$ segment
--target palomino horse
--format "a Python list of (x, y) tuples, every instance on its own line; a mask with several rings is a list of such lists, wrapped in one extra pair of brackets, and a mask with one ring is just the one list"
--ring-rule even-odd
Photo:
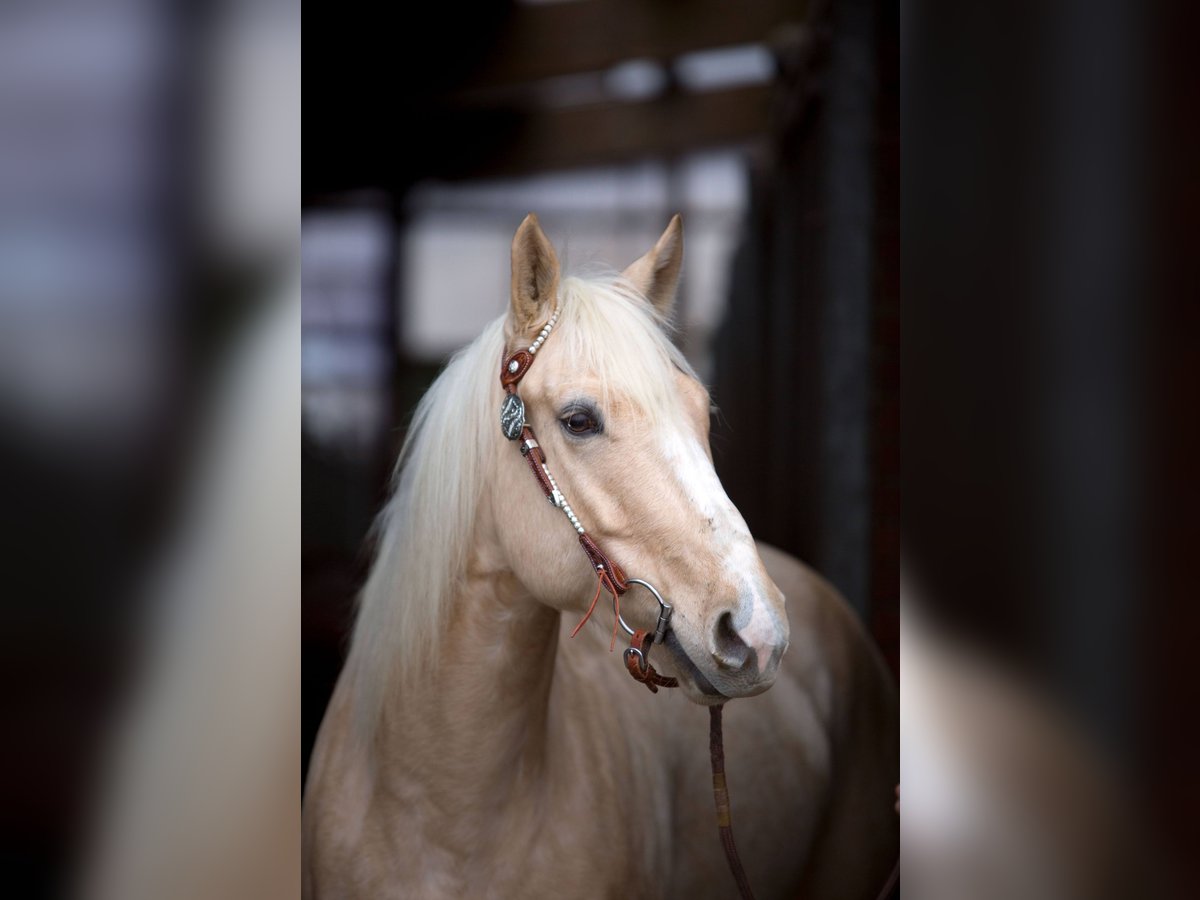
[[(852, 613), (831, 587), (795, 559), (755, 541), (714, 474), (708, 442), (709, 396), (663, 330), (682, 268), (682, 228), (677, 216), (653, 249), (618, 277), (562, 280), (554, 250), (531, 214), (514, 237), (511, 309), (451, 362), (421, 402), (398, 466), (397, 488), (381, 518), (376, 561), (364, 590), (347, 662), (330, 702), (311, 762), (304, 811), (304, 895), (309, 898), (390, 897), (728, 897), (736, 892), (715, 828), (706, 717), (697, 707), (742, 697), (725, 711), (726, 767), (741, 858), (759, 898), (874, 898), (897, 853), (898, 705), (895, 687)], [(567, 639), (598, 586), (574, 532), (585, 528), (628, 575), (652, 582), (675, 608), (654, 665), (680, 680), (680, 690), (652, 694), (627, 676), (619, 654), (610, 655), (609, 610)], [(501, 363), (513, 350), (534, 345), (539, 353), (520, 384), (525, 412), (572, 512), (573, 530), (539, 490), (525, 459), (500, 431)], [(649, 591), (636, 586), (623, 596), (622, 615), (635, 627), (653, 630), (658, 606)], [(742, 465), (753, 465), (753, 435), (743, 435)]]

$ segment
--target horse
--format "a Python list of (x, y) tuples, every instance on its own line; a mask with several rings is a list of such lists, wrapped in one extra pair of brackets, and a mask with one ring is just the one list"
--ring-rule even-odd
[[(374, 560), (359, 599), (349, 650), (314, 746), (303, 802), (303, 895), (307, 898), (569, 897), (686, 898), (729, 896), (735, 892), (715, 827), (705, 706), (724, 703), (728, 785), (741, 859), (759, 898), (874, 898), (897, 857), (898, 699), (895, 683), (851, 609), (830, 585), (795, 558), (755, 540), (715, 474), (709, 442), (710, 397), (667, 331), (682, 267), (683, 225), (676, 215), (654, 247), (620, 274), (566, 277), (535, 215), (530, 214), (514, 234), (509, 308), (449, 362), (419, 404), (398, 459), (392, 493), (376, 525)], [(606, 621), (575, 627), (602, 587), (578, 547), (584, 528), (624, 571), (651, 583), (671, 605), (669, 628), (654, 661), (680, 688), (652, 694), (627, 676)], [(501, 363), (526, 345), (538, 355), (520, 383), (524, 417), (554, 470), (556, 498), (549, 505), (530, 477), (528, 461), (500, 431)], [(621, 599), (620, 617), (650, 630), (660, 609), (649, 591), (634, 585)], [(744, 435), (739, 465), (753, 465), (753, 435)], [(574, 530), (559, 515), (564, 495)]]

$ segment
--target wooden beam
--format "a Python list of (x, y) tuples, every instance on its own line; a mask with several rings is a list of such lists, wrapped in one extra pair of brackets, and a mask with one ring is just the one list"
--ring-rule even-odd
[[(400, 197), (416, 179), (431, 177), (451, 179), (521, 175), (539, 171), (619, 163), (645, 158), (663, 158), (710, 146), (736, 144), (763, 138), (768, 134), (768, 117), (773, 92), (770, 85), (757, 85), (698, 93), (676, 91), (651, 100), (625, 103), (611, 102), (561, 109), (445, 105), (413, 113), (408, 130), (385, 126), (365, 113), (347, 118), (345, 128), (327, 130), (340, 138), (323, 145), (318, 161), (305, 167), (304, 204), (322, 206), (333, 195), (370, 187)], [(414, 128), (423, 138), (413, 141)]]
[(755, 86), (703, 93), (679, 93), (641, 103), (615, 103), (568, 109), (533, 112), (523, 116), (507, 141), (485, 160), (480, 160), (481, 169), (473, 172), (444, 172), (444, 176), (467, 175), (506, 175), (545, 170), (622, 162), (641, 158), (669, 156), (708, 146), (736, 143), (764, 137), (767, 133), (770, 88), (766, 86)]
[(491, 53), (463, 88), (494, 88), (566, 74), (603, 70), (627, 60), (642, 58), (665, 60), (690, 52), (768, 40), (781, 25), (804, 22), (810, 3), (806, 0), (745, 0), (737, 3), (719, 0), (578, 0), (569, 3), (517, 4)]

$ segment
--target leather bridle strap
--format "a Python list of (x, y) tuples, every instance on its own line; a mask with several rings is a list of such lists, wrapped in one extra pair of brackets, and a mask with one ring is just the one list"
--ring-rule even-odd
[(502, 429), (508, 438), (520, 441), (520, 448), (540, 489), (550, 502), (565, 513), (578, 534), (578, 540), (602, 586), (615, 598), (625, 593), (629, 587), (625, 573), (600, 547), (579, 522), (572, 508), (558, 487), (546, 463), (546, 454), (537, 441), (533, 428), (524, 420), (524, 404), (517, 392), (517, 386), (534, 361), (535, 355), (556, 321), (558, 314), (557, 309), (536, 340), (529, 348), (516, 351), (503, 360), (500, 377), (505, 396), (501, 412)]
[(652, 642), (653, 634), (639, 628), (633, 635), (630, 647), (624, 651), (624, 662), (629, 673), (635, 680), (646, 685), (652, 693), (657, 693), (658, 687), (678, 687), (678, 680), (672, 677), (660, 675), (648, 661), (649, 646)]
[(742, 900), (753, 900), (753, 893), (736, 848), (732, 829), (729, 796), (725, 778), (722, 721), (723, 704), (710, 706), (710, 752), (714, 794), (720, 839), (729, 867), (738, 887)]

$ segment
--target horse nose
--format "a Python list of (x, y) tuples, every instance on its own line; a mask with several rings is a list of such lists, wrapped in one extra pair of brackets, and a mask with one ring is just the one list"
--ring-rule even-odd
[(764, 600), (758, 597), (749, 597), (739, 602), (735, 608), (722, 611), (714, 620), (710, 640), (710, 651), (719, 668), (734, 673), (744, 673), (767, 677), (773, 673), (787, 645), (787, 625), (768, 609)]
[(712, 642), (712, 653), (719, 665), (726, 668), (738, 670), (745, 668), (752, 652), (735, 628), (732, 612), (726, 611), (719, 615), (713, 629)]

